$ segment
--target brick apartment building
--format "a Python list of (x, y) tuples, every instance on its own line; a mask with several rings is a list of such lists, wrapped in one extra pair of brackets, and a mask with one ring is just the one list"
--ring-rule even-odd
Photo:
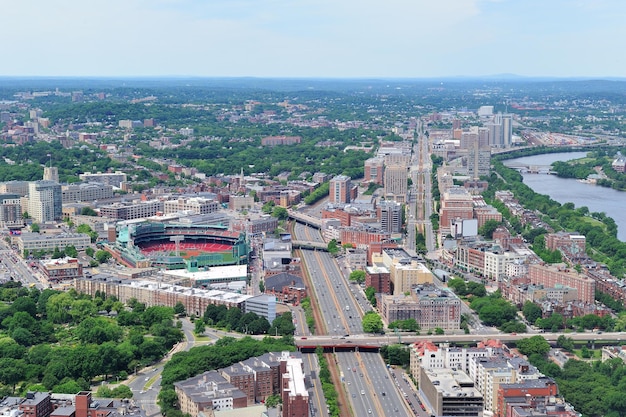
[(528, 274), (531, 283), (551, 288), (558, 285), (562, 285), (577, 289), (580, 300), (586, 303), (593, 304), (595, 299), (595, 281), (585, 276), (567, 268), (563, 265), (559, 266), (549, 265), (533, 264), (529, 265)]

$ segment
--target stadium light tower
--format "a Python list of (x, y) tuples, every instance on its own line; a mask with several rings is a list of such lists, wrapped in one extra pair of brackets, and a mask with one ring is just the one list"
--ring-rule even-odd
[(170, 237), (170, 241), (174, 242), (175, 244), (175, 254), (176, 256), (180, 256), (180, 242), (184, 240), (184, 236), (178, 235), (179, 236), (174, 236)]

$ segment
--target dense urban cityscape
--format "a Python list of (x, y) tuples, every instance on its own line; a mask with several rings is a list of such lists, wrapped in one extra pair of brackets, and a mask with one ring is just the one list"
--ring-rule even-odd
[(424, 417), (619, 416), (625, 414), (626, 336), (626, 222), (621, 203), (626, 186), (626, 81), (519, 79), (374, 80), (240, 79), (4, 79), (0, 81), (0, 199), (1, 263), (0, 414), (8, 416), (56, 417), (173, 416), (417, 416)]

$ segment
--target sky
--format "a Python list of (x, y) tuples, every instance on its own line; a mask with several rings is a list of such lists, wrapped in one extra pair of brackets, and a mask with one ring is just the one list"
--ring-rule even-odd
[(126, 77), (157, 76), (335, 78), (421, 78), (510, 74), (553, 77), (626, 77), (626, 1), (622, 0), (0, 0), (0, 76), (63, 76)]

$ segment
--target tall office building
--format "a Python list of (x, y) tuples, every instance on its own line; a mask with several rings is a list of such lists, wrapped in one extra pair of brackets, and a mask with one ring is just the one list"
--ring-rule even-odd
[(502, 114), (502, 129), (503, 147), (510, 147), (512, 143), (512, 114)]
[(383, 185), (383, 177), (384, 163), (384, 159), (380, 157), (377, 157), (368, 159), (364, 162), (364, 182), (372, 182), (376, 184)]
[(384, 174), (384, 189), (386, 195), (392, 194), (397, 202), (405, 202), (408, 189), (408, 168), (404, 165), (389, 165), (391, 166), (386, 166)]
[(493, 116), (493, 121), (487, 124), (486, 126), (489, 130), (489, 142), (492, 147), (506, 148), (511, 146), (512, 140), (512, 114), (505, 114), (499, 113)]
[(42, 222), (58, 221), (62, 219), (62, 194), (61, 185), (53, 181), (43, 180), (29, 183), (29, 194), (28, 213), (37, 222)]
[(350, 177), (343, 175), (338, 175), (330, 180), (329, 195), (329, 203), (350, 203), (350, 197), (351, 181)]
[(43, 180), (45, 180), (59, 182), (58, 168), (50, 166), (49, 168), (47, 165), (44, 169)]

